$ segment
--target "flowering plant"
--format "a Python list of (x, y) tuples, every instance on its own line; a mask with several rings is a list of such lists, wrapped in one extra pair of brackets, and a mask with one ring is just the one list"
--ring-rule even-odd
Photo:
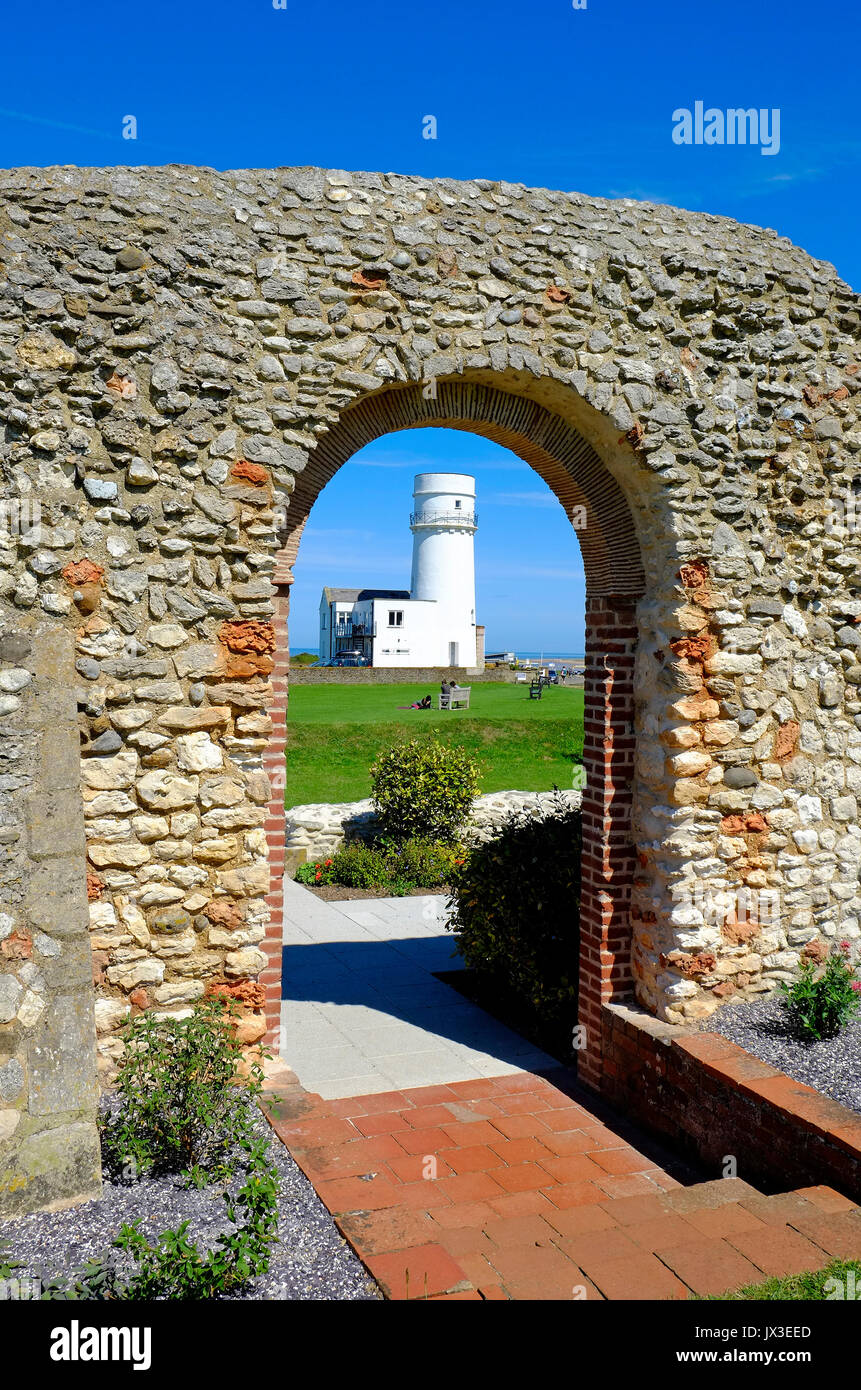
[(781, 1002), (787, 1012), (793, 1030), (804, 1040), (815, 1041), (836, 1036), (861, 1009), (861, 981), (856, 976), (856, 968), (850, 961), (850, 943), (845, 940), (830, 952), (821, 965), (810, 959), (802, 961), (798, 978), (791, 985), (782, 981), (779, 987), (784, 997)]

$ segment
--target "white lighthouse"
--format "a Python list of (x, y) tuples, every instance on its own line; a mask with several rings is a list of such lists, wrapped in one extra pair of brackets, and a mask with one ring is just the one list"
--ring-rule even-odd
[(411, 515), (413, 542), (411, 598), (415, 600), (432, 600), (437, 608), (437, 654), (433, 665), (474, 666), (476, 659), (474, 539), (477, 524), (475, 505), (475, 479), (468, 475), (449, 473), (423, 473), (414, 477), (414, 509)]
[(326, 663), (380, 667), (433, 668), (474, 671), (484, 665), (483, 627), (476, 627), (475, 600), (474, 536), (477, 527), (475, 478), (453, 473), (426, 473), (415, 475), (410, 523), (413, 536), (412, 572), (410, 590), (324, 587), (320, 607), (320, 659)]

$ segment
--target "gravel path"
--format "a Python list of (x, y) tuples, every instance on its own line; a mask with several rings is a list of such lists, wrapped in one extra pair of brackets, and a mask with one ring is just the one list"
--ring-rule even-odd
[(758, 1058), (857, 1112), (861, 1112), (861, 1020), (856, 1020), (835, 1038), (807, 1043), (798, 1041), (788, 1031), (783, 1010), (777, 997), (767, 997), (759, 1000), (724, 1006), (702, 1025), (701, 1031), (719, 1033)]
[[(201, 1251), (210, 1248), (224, 1231), (231, 1229), (220, 1188), (198, 1191), (182, 1187), (178, 1178), (169, 1177), (123, 1186), (105, 1181), (102, 1198), (56, 1213), (36, 1213), (0, 1223), (0, 1244), (12, 1247), (9, 1256), (25, 1266), (14, 1271), (16, 1277), (56, 1278), (76, 1274), (88, 1260), (105, 1254), (123, 1222), (142, 1217), (142, 1230), (150, 1238), (189, 1219), (188, 1238), (198, 1241)], [(279, 1239), (267, 1274), (252, 1281), (238, 1298), (245, 1300), (375, 1300), (383, 1297), (361, 1263), (340, 1236), (329, 1213), (287, 1151), (260, 1116), (260, 1132), (271, 1137), (270, 1152), (279, 1172)]]

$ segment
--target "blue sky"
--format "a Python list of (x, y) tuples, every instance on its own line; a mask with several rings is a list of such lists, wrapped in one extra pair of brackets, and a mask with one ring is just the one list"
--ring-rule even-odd
[[(861, 24), (857, 6), (813, 7), (798, 0), (587, 0), (583, 10), (566, 0), (365, 0), (289, 0), (277, 10), (271, 0), (152, 1), (140, 6), (43, 0), (38, 6), (7, 6), (4, 16), (4, 69), (0, 105), (0, 165), (187, 163), (225, 168), (304, 164), (458, 177), (490, 177), (599, 195), (669, 202), (775, 228), (818, 258), (832, 261), (850, 285), (861, 286), (861, 241), (858, 236), (861, 147), (856, 76)], [(354, 552), (337, 544), (329, 553), (367, 556), (369, 532), (380, 564), (397, 566), (409, 552), (409, 529), (387, 536), (379, 550), (379, 517), (408, 512), (411, 469), (475, 466), (482, 497), (480, 600), (491, 643), (533, 647), (556, 644), (562, 623), (582, 632), (579, 560), (556, 504), (490, 502), (506, 493), (541, 493), (545, 485), (525, 466), (481, 440), (439, 431), (381, 441), (344, 468), (317, 504), (297, 571), (295, 637), (312, 636), (303, 593), (343, 577), (312, 568), (325, 553), (324, 535), (344, 526), (366, 534)], [(780, 109), (780, 150), (771, 157), (756, 147), (676, 145), (671, 138), (673, 110), (707, 106)], [(507, 587), (495, 569), (514, 554), (524, 567), (524, 585)], [(368, 498), (368, 477), (386, 479), (385, 497)], [(437, 139), (423, 139), (423, 117), (436, 116)], [(122, 139), (123, 119), (136, 117), (137, 140)], [(343, 583), (386, 578), (352, 571)], [(374, 456), (379, 464), (405, 461), (402, 469), (369, 468)], [(522, 551), (513, 545), (526, 526)]]

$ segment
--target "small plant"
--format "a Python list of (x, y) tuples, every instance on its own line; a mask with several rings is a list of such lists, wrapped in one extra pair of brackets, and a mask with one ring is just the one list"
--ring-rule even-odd
[(311, 886), (340, 885), (357, 889), (376, 889), (393, 896), (402, 896), (416, 889), (435, 889), (450, 881), (460, 851), (456, 845), (417, 838), (405, 840), (385, 840), (372, 843), (357, 841), (347, 844), (332, 857), (326, 860), (300, 866), (296, 873), (296, 880)]
[(576, 1008), (578, 958), (581, 828), (580, 812), (558, 795), (536, 815), (513, 811), (496, 837), (472, 849), (453, 879), (452, 914), (447, 926), (455, 933), (460, 953), (468, 966), (500, 981), (547, 1021), (569, 1022)]
[(783, 996), (781, 1003), (786, 1011), (792, 1028), (801, 1039), (808, 1041), (815, 1041), (836, 1036), (856, 1014), (861, 1006), (861, 981), (856, 978), (855, 967), (849, 963), (850, 943), (842, 940), (837, 950), (832, 950), (821, 965), (810, 959), (802, 960), (798, 978), (790, 984), (781, 981), (779, 988)]
[(296, 881), (313, 886), (319, 886), (330, 885), (338, 881), (334, 873), (334, 859), (330, 857), (323, 860), (300, 865), (295, 876)]
[[(263, 1140), (250, 1143), (246, 1178), (235, 1198), (225, 1195), (228, 1216), (236, 1230), (220, 1237), (214, 1248), (202, 1256), (196, 1244), (187, 1239), (188, 1221), (163, 1233), (151, 1244), (139, 1229), (139, 1220), (123, 1226), (113, 1245), (131, 1255), (137, 1267), (127, 1283), (108, 1281), (108, 1296), (125, 1300), (184, 1299), (205, 1300), (231, 1293), (269, 1268), (272, 1246), (277, 1240), (278, 1211), (277, 1200), (277, 1171), (268, 1156), (268, 1146)], [(83, 1277), (92, 1289), (93, 1274), (103, 1273), (97, 1265)]]
[(439, 842), (424, 838), (417, 837), (391, 844), (389, 848), (389, 861), (395, 877), (409, 882), (412, 886), (422, 889), (433, 889), (450, 882), (464, 851), (456, 844)]
[(457, 745), (449, 746), (434, 738), (398, 744), (381, 755), (371, 767), (372, 797), (384, 836), (396, 839), (420, 838), (448, 842), (455, 841), (463, 826), (478, 790), (479, 767), (465, 749)]
[(253, 1144), (254, 1103), (262, 1090), (263, 1073), (259, 1061), (252, 1062), (241, 1076), (243, 1050), (233, 1026), (234, 1010), (225, 1000), (214, 998), (198, 1002), (188, 1019), (157, 1019), (143, 1012), (126, 1027), (126, 1051), (115, 1083), (119, 1106), (102, 1121), (102, 1148), (108, 1166), (133, 1178), (149, 1173), (184, 1172), (188, 1182), (199, 1187), (212, 1180), (230, 1177), (236, 1170), (239, 1152)]
[(358, 841), (346, 845), (336, 854), (332, 869), (334, 881), (344, 886), (360, 889), (368, 889), (378, 887), (387, 888), (391, 877), (388, 858), (383, 847)]

